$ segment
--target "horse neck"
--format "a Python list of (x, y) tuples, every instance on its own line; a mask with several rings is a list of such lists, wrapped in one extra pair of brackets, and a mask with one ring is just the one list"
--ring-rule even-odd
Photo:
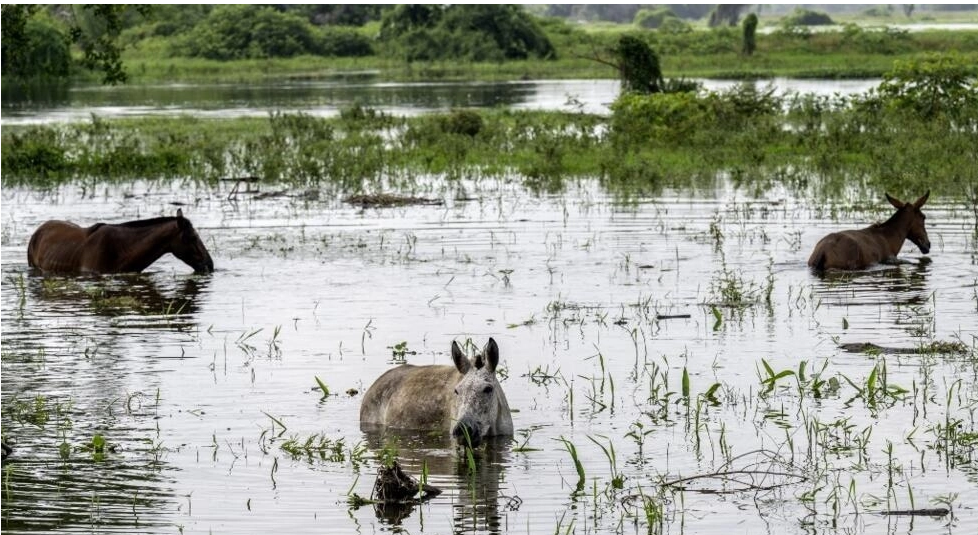
[(896, 256), (902, 248), (904, 241), (908, 238), (910, 223), (909, 219), (903, 211), (899, 210), (886, 221), (873, 228), (883, 237), (887, 244), (887, 247), (891, 256)]
[(119, 245), (121, 252), (123, 270), (139, 272), (145, 269), (162, 256), (171, 251), (169, 244), (177, 230), (177, 225), (175, 221), (168, 221), (144, 227), (130, 227), (120, 226), (114, 227), (120, 232), (125, 241)]

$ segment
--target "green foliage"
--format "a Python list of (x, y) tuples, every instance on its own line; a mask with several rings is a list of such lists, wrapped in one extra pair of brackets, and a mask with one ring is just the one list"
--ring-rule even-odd
[(910, 111), (926, 119), (944, 116), (957, 119), (967, 117), (974, 121), (978, 107), (978, 84), (975, 79), (976, 70), (974, 65), (964, 61), (960, 55), (954, 53), (929, 55), (913, 60), (896, 62), (893, 71), (886, 74), (878, 89), (879, 97), (885, 106), (901, 110)]
[(618, 61), (623, 91), (627, 92), (650, 93), (659, 93), (663, 83), (659, 57), (647, 43), (638, 38), (624, 34), (620, 39), (614, 51)]
[(121, 64), (121, 47), (117, 39), (123, 27), (123, 20), (134, 11), (140, 14), (149, 13), (150, 6), (140, 6), (133, 8), (123, 4), (95, 4), (70, 7), (67, 33), (63, 32), (45, 12), (42, 16), (37, 6), (4, 4), (2, 8), (2, 51), (3, 74), (23, 79), (38, 76), (68, 77), (70, 58), (68, 42), (77, 43), (83, 54), (81, 61), (82, 67), (103, 72), (103, 83), (113, 84), (126, 81), (127, 75)]
[(271, 7), (254, 5), (223, 5), (216, 8), (190, 31), (178, 46), (179, 53), (188, 56), (219, 60), (274, 57), (288, 57), (314, 52), (317, 46), (311, 25), (300, 16), (277, 11)]
[(37, 76), (68, 77), (71, 60), (67, 36), (56, 26), (51, 21), (36, 17), (30, 20), (26, 26), (27, 45), (25, 50), (26, 58), (26, 69), (17, 74), (21, 76)]
[(143, 16), (151, 11), (151, 6), (146, 5), (104, 4), (88, 4), (74, 7), (74, 23), (70, 28), (71, 40), (77, 44), (83, 52), (82, 65), (89, 69), (103, 72), (102, 83), (108, 84), (125, 83), (128, 77), (121, 60), (122, 49), (118, 41), (125, 19), (134, 11)]
[(758, 19), (755, 13), (750, 13), (744, 18), (743, 25), (743, 47), (742, 51), (744, 54), (749, 56), (753, 54), (756, 48), (756, 30), (758, 23)]
[(334, 28), (328, 27), (323, 29), (318, 49), (318, 53), (325, 56), (344, 57), (360, 57), (374, 54), (373, 46), (370, 39), (351, 28)]
[(679, 20), (676, 14), (669, 7), (658, 7), (660, 8), (650, 9), (644, 8), (639, 10), (635, 15), (634, 22), (638, 27), (649, 29), (655, 29), (661, 27), (667, 19), (672, 19)]
[(483, 121), (481, 116), (477, 111), (471, 110), (453, 110), (450, 114), (443, 116), (441, 122), (443, 131), (447, 133), (465, 135), (470, 137), (474, 137), (483, 129)]
[(0, 45), (2, 49), (2, 74), (28, 77), (33, 75), (28, 44), (30, 39), (27, 28), (27, 24), (38, 8), (34, 5), (14, 4), (3, 4), (0, 8), (2, 12), (2, 41)]
[(807, 26), (832, 25), (836, 23), (826, 13), (814, 11), (802, 8), (797, 8), (782, 20), (783, 24), (790, 26)]
[(877, 5), (862, 11), (862, 16), (873, 17), (877, 17), (886, 18), (891, 17), (893, 13), (893, 9), (891, 5)]
[(526, 15), (521, 7), (513, 5), (455, 5), (444, 7), (433, 5), (400, 5), (386, 12), (383, 18), (379, 37), (392, 53), (410, 61), (426, 61), (446, 59), (462, 59), (470, 61), (498, 61), (533, 58), (550, 59), (555, 57), (554, 47), (534, 19)]

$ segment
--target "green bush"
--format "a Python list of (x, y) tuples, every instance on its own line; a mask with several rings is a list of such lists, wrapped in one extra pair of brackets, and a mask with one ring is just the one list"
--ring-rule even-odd
[(318, 53), (325, 56), (344, 57), (357, 57), (366, 56), (374, 54), (373, 46), (370, 39), (355, 30), (351, 28), (333, 28), (327, 27), (322, 30), (322, 35), (318, 49)]
[(658, 28), (657, 31), (661, 33), (676, 34), (685, 34), (693, 31), (692, 26), (679, 18), (666, 18)]
[(2, 147), (2, 173), (4, 177), (13, 176), (28, 174), (41, 178), (47, 178), (60, 176), (68, 166), (66, 150), (57, 131), (47, 127), (32, 127), (21, 133), (16, 133), (9, 136), (5, 135)]
[(190, 31), (179, 46), (180, 55), (218, 60), (276, 57), (290, 57), (302, 54), (317, 53), (319, 46), (311, 25), (304, 19), (296, 15), (279, 12), (272, 8), (255, 5), (223, 5), (216, 8)]
[(441, 125), (443, 132), (464, 135), (471, 137), (475, 137), (483, 128), (483, 120), (481, 116), (477, 111), (469, 110), (453, 110), (450, 114), (441, 117)]
[(35, 17), (27, 20), (23, 28), (23, 44), (15, 51), (9, 47), (7, 41), (3, 41), (3, 73), (25, 78), (41, 76), (66, 77), (69, 73), (71, 60), (67, 36), (48, 17)]
[(790, 26), (799, 25), (804, 26), (832, 25), (836, 23), (826, 13), (814, 11), (802, 8), (797, 8), (782, 20), (783, 24)]
[(411, 61), (424, 60), (462, 59), (470, 61), (497, 61), (534, 58), (551, 59), (555, 58), (555, 49), (547, 36), (533, 18), (528, 16), (519, 5), (455, 5), (446, 6), (401, 5), (385, 13), (381, 26), (380, 37), (391, 53)]
[(676, 14), (668, 7), (661, 7), (653, 9), (641, 9), (635, 14), (634, 22), (638, 27), (649, 29), (655, 29), (661, 27), (666, 20), (671, 19), (679, 20)]
[(877, 91), (883, 105), (895, 109), (910, 111), (926, 119), (930, 119), (942, 115), (954, 118), (959, 118), (969, 113), (972, 120), (978, 107), (978, 85), (975, 66), (967, 62), (957, 53), (931, 54), (918, 59), (896, 62), (893, 70), (885, 75)]
[(743, 48), (742, 52), (746, 55), (752, 55), (756, 48), (756, 30), (758, 23), (758, 18), (755, 13), (750, 13), (744, 18), (743, 25)]

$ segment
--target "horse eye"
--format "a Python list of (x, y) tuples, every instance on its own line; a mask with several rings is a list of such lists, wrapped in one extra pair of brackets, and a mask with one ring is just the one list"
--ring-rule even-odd
[(492, 393), (493, 389), (494, 388), (490, 385), (488, 386), (487, 386), (483, 389), (483, 393), (488, 394)]
[(454, 392), (457, 396), (459, 393), (457, 387), (455, 390), (454, 388)]

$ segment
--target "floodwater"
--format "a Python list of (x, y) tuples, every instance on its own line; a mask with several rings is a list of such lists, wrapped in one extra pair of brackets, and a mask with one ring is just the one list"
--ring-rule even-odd
[[(619, 80), (542, 80), (507, 82), (449, 82), (393, 83), (375, 82), (370, 74), (359, 76), (346, 76), (331, 80), (283, 82), (279, 83), (210, 85), (174, 84), (151, 86), (115, 86), (46, 87), (43, 94), (24, 94), (9, 90), (3, 97), (2, 125), (43, 124), (89, 120), (93, 114), (103, 118), (191, 115), (221, 118), (266, 116), (271, 112), (285, 109), (322, 117), (337, 116), (341, 110), (358, 104), (396, 115), (409, 116), (461, 107), (578, 111), (599, 114), (610, 114), (609, 107), (621, 90)], [(780, 93), (811, 93), (824, 95), (861, 93), (879, 84), (879, 80), (805, 80), (777, 78), (769, 81), (745, 82), (760, 87), (773, 87)], [(743, 82), (703, 79), (704, 89), (721, 90)]]
[[(47, 192), (7, 187), (2, 192), (2, 296), (3, 436), (15, 449), (2, 468), (3, 533), (632, 533), (668, 533), (973, 533), (978, 520), (975, 402), (978, 397), (978, 280), (975, 211), (961, 200), (931, 198), (925, 209), (933, 249), (926, 259), (908, 242), (902, 253), (909, 264), (821, 280), (804, 265), (816, 240), (833, 229), (861, 227), (888, 214), (885, 200), (869, 212), (844, 202), (811, 207), (786, 191), (754, 199), (723, 183), (706, 195), (674, 192), (622, 202), (586, 179), (558, 194), (536, 195), (505, 179), (447, 182), (435, 176), (418, 190), (446, 204), (375, 209), (350, 206), (334, 196), (271, 189), (249, 194), (176, 183), (134, 183), (121, 186), (66, 186)], [(350, 495), (369, 497), (385, 439), (360, 432), (357, 415), (364, 390), (395, 363), (448, 364), (451, 340), (483, 345), (491, 336), (500, 345), (502, 381), (518, 436), (479, 448), (471, 459), (441, 438), (401, 436), (393, 447), (406, 470), (417, 478), (426, 465), (430, 483), (444, 492), (423, 504), (399, 507), (351, 506)], [(172, 214), (178, 204), (199, 230), (214, 260), (217, 272), (201, 277), (170, 256), (138, 276), (44, 277), (28, 272), (25, 251), (31, 232), (45, 219), (116, 222)], [(963, 342), (966, 353), (870, 354), (846, 352), (840, 345), (869, 342), (892, 349), (911, 349), (932, 341)], [(882, 516), (881, 511), (943, 507), (953, 509), (948, 516)], [(663, 484), (694, 476), (682, 493)], [(584, 474), (581, 484), (568, 445), (574, 445)], [(804, 377), (780, 374), (806, 362)], [(739, 293), (744, 309), (721, 306)], [(330, 389), (324, 399), (316, 378)]]

